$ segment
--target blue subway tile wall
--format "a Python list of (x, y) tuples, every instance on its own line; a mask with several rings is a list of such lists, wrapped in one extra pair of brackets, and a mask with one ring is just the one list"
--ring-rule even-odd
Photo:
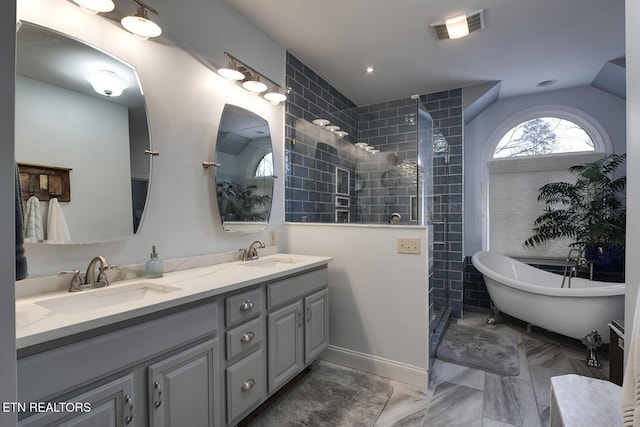
[(463, 210), (463, 135), (462, 92), (461, 88), (419, 96), (433, 120), (433, 158), (432, 221), (434, 229), (434, 258), (433, 273), (430, 285), (433, 308), (436, 312), (444, 307), (451, 307), (453, 318), (462, 318), (464, 289)]
[[(387, 223), (392, 213), (401, 214), (401, 224), (422, 224), (416, 196), (419, 192), (420, 174), (428, 174), (433, 187), (429, 202), (433, 212), (433, 240), (442, 244), (434, 245), (432, 267), (429, 282), (430, 314), (444, 307), (451, 308), (455, 318), (462, 316), (464, 288), (463, 226), (462, 89), (457, 89), (419, 96), (433, 120), (433, 147), (429, 147), (429, 156), (433, 153), (433, 164), (418, 168), (418, 146), (418, 102), (414, 99), (401, 99), (365, 106), (357, 106), (291, 54), (287, 52), (286, 81), (291, 90), (286, 104), (285, 189), (285, 217), (286, 221)], [(326, 119), (349, 133), (340, 137), (324, 128), (311, 124), (318, 118)], [(357, 141), (363, 141), (380, 150), (376, 155), (354, 146)], [(346, 179), (349, 184), (340, 184)]]
[[(291, 88), (285, 109), (285, 220), (293, 222), (351, 222), (351, 208), (355, 203), (355, 195), (352, 190), (355, 185), (358, 150), (352, 144), (357, 139), (358, 118), (356, 105), (291, 54), (287, 52), (286, 77), (286, 85)], [(331, 131), (312, 124), (314, 119), (325, 119), (349, 134), (342, 137)], [(348, 179), (348, 185), (341, 185), (337, 177)], [(337, 193), (344, 193), (337, 200)]]
[(484, 282), (482, 274), (474, 267), (471, 261), (471, 256), (466, 256), (464, 263), (464, 306), (469, 306), (479, 308), (490, 308), (490, 298)]
[(378, 149), (381, 153), (373, 154), (361, 149), (356, 172), (360, 186), (353, 217), (360, 223), (388, 223), (392, 214), (400, 214), (400, 224), (417, 224), (417, 188), (418, 184), (417, 143), (417, 101), (408, 98), (375, 104), (358, 108), (358, 141), (364, 142)]

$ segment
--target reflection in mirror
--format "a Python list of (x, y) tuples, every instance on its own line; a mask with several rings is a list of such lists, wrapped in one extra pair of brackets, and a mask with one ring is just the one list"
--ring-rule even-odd
[(233, 105), (225, 105), (220, 123), (216, 146), (216, 163), (215, 178), (219, 211), (224, 231), (241, 232), (257, 232), (265, 229), (268, 223), (271, 210), (274, 174), (272, 146), (268, 124), (266, 120), (247, 110)]
[[(22, 22), (17, 37), (15, 128), (15, 156), (18, 163), (44, 168), (69, 170), (69, 195), (64, 200), (58, 196), (57, 178), (20, 169), (22, 192), (27, 207), (37, 210), (42, 221), (42, 232), (36, 235), (28, 235), (26, 241), (47, 243), (48, 239), (47, 218), (50, 204), (54, 209), (56, 204), (46, 199), (58, 198), (61, 216), (67, 224), (71, 243), (108, 241), (129, 236), (137, 232), (144, 212), (149, 182), (150, 158), (144, 152), (151, 147), (144, 99), (135, 69), (117, 58), (76, 39), (35, 24)], [(101, 71), (112, 82), (102, 83), (93, 81), (92, 76)]]

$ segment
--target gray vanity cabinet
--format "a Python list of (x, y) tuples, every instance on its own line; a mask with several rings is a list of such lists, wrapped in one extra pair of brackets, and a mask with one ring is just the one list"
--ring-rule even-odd
[(328, 273), (326, 268), (322, 268), (274, 283), (267, 286), (268, 305), (270, 309), (268, 316), (268, 361), (269, 393), (274, 392), (296, 375), (306, 366), (314, 361), (328, 346), (328, 293), (327, 289)]
[(133, 375), (129, 374), (78, 396), (71, 397), (67, 402), (76, 402), (90, 404), (90, 411), (76, 411), (72, 413), (47, 412), (38, 414), (22, 421), (18, 424), (23, 427), (60, 426), (88, 427), (92, 426), (111, 427), (123, 427), (134, 425), (133, 421), (135, 417), (134, 408), (134, 382)]
[(303, 348), (302, 344), (304, 336), (303, 333), (302, 300), (280, 309), (268, 315), (268, 334), (269, 338), (268, 351), (269, 392), (273, 392), (292, 378), (303, 369), (304, 365), (302, 352)]
[(223, 391), (220, 385), (220, 354), (218, 332), (218, 302), (212, 302), (173, 313), (57, 347), (18, 359), (18, 400), (26, 402), (68, 402), (91, 403), (91, 411), (87, 413), (58, 414), (52, 412), (38, 413), (19, 420), (19, 426), (122, 426), (126, 427), (195, 425), (207, 426), (220, 426)]
[(325, 289), (309, 296), (304, 299), (305, 313), (305, 364), (311, 363), (315, 359), (328, 347), (328, 291)]
[(212, 403), (216, 394), (214, 390), (214, 363), (217, 363), (216, 357), (218, 350), (217, 340), (210, 340), (204, 343), (188, 349), (178, 354), (156, 363), (148, 367), (148, 394), (150, 417), (149, 425), (154, 427), (191, 425), (206, 427), (214, 427), (214, 409)]
[(226, 351), (226, 399), (227, 425), (234, 425), (263, 402), (267, 393), (266, 368), (266, 350), (264, 350), (265, 322), (264, 285), (224, 297), (226, 331), (225, 335)]

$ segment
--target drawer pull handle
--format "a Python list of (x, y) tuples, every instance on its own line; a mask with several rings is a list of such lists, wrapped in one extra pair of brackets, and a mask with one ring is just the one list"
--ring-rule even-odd
[(247, 300), (240, 305), (240, 310), (243, 311), (247, 311), (252, 309), (253, 307), (254, 309), (254, 302), (250, 300)]
[(254, 379), (248, 379), (242, 383), (241, 388), (242, 391), (247, 391), (253, 388), (255, 385), (256, 384)]
[(125, 417), (125, 424), (130, 424), (133, 419), (134, 415), (134, 410), (132, 397), (129, 394), (125, 395), (124, 400), (125, 403), (128, 407), (129, 415)]
[(240, 341), (244, 343), (247, 343), (251, 341), (255, 338), (255, 334), (253, 332), (249, 331), (250, 332), (245, 332), (241, 337)]
[(162, 403), (162, 390), (160, 389), (160, 385), (158, 381), (154, 381), (154, 396), (158, 396), (154, 398), (154, 402), (153, 404), (156, 409), (160, 407)]

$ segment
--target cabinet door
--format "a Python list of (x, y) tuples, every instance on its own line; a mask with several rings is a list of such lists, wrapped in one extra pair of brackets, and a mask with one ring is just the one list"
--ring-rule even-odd
[(305, 364), (309, 363), (319, 356), (328, 346), (329, 342), (328, 333), (329, 329), (328, 322), (328, 291), (325, 289), (309, 296), (304, 299), (305, 315)]
[(148, 387), (150, 410), (150, 426), (214, 426), (214, 395), (214, 375), (217, 364), (218, 350), (218, 339), (212, 339), (152, 365), (148, 367)]
[(268, 315), (268, 381), (270, 394), (302, 370), (304, 365), (303, 360), (303, 324), (302, 301), (298, 301)]
[(133, 376), (130, 374), (94, 389), (81, 395), (68, 399), (63, 400), (83, 405), (70, 412), (52, 412), (40, 413), (20, 421), (18, 426), (27, 427), (52, 426), (79, 427), (125, 427), (135, 425), (133, 398)]

